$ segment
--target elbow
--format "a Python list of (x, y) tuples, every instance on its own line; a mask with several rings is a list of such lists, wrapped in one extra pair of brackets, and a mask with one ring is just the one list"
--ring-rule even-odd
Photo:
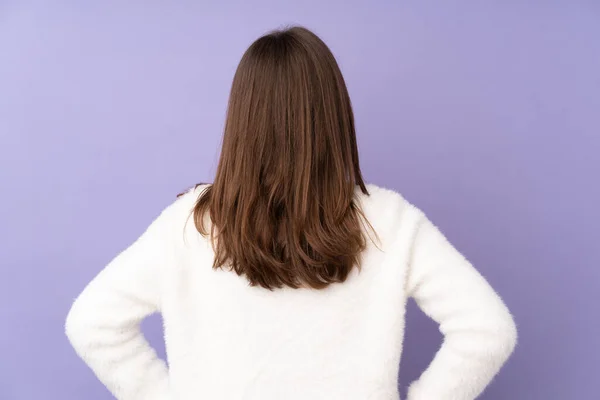
[(86, 324), (84, 321), (83, 315), (81, 311), (78, 302), (76, 301), (71, 308), (67, 315), (64, 328), (67, 338), (73, 347), (79, 353), (85, 345), (86, 331)]
[(493, 331), (494, 333), (494, 338), (493, 343), (490, 347), (490, 355), (501, 365), (505, 363), (514, 351), (517, 345), (518, 339), (518, 333), (516, 324), (511, 314), (507, 311), (495, 322)]
[(464, 357), (478, 359), (483, 363), (495, 371), (499, 370), (503, 364), (507, 361), (516, 348), (518, 338), (517, 327), (511, 314), (504, 308), (502, 312), (488, 313), (484, 316), (480, 315), (472, 321), (468, 328), (461, 329), (457, 332), (449, 333), (448, 337), (453, 340), (453, 348), (461, 353)]
[(503, 342), (506, 349), (507, 355), (510, 356), (514, 351), (517, 345), (518, 341), (518, 331), (517, 326), (512, 315), (508, 314), (506, 320), (504, 324), (504, 331)]
[(79, 327), (81, 323), (75, 312), (73, 306), (67, 315), (64, 328), (65, 330), (65, 334), (72, 345), (77, 340), (78, 334), (80, 331)]

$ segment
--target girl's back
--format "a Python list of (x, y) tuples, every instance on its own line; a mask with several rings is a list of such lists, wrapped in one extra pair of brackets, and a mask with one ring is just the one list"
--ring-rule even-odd
[[(406, 269), (420, 214), (396, 194), (372, 186), (370, 198), (356, 191), (366, 214), (379, 236), (363, 253), (360, 271), (356, 268), (344, 283), (317, 290), (306, 288), (294, 289), (286, 287), (272, 291), (249, 285), (246, 279), (228, 271), (210, 269), (214, 255), (210, 242), (189, 225), (184, 239), (176, 241), (176, 267), (165, 272), (163, 314), (173, 387), (180, 387), (177, 399), (197, 398), (247, 399), (394, 399), (404, 323)], [(183, 226), (186, 214), (200, 188), (181, 199), (182, 212), (177, 224)]]

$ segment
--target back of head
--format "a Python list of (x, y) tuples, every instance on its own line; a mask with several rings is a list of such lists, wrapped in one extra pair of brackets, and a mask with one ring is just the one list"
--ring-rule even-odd
[(271, 289), (284, 286), (322, 288), (332, 283), (343, 282), (358, 263), (360, 253), (366, 246), (363, 228), (364, 216), (353, 200), (356, 187), (367, 193), (360, 171), (352, 108), (344, 80), (334, 56), (322, 40), (305, 28), (294, 27), (265, 35), (254, 42), (243, 55), (234, 77), (230, 95), (221, 155), (214, 183), (205, 190), (198, 200), (194, 213), (195, 225), (201, 233), (208, 235), (204, 215), (208, 213), (211, 223), (210, 231), (215, 251), (215, 268), (229, 268), (248, 279), (251, 284)]

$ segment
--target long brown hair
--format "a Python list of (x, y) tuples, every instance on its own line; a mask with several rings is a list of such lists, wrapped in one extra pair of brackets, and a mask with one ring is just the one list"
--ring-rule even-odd
[(368, 194), (360, 171), (353, 113), (345, 82), (333, 54), (322, 40), (302, 26), (272, 32), (256, 40), (243, 55), (234, 77), (230, 94), (221, 155), (214, 183), (206, 188), (199, 198), (194, 210), (194, 222), (199, 232), (209, 236), (204, 217), (207, 212), (211, 223), (210, 233), (215, 251), (214, 268), (229, 268), (249, 280), (250, 284), (272, 289), (284, 286), (322, 288), (332, 283), (345, 281), (353, 268), (359, 266), (359, 255), (367, 247), (363, 227), (370, 225), (355, 202), (356, 187)]

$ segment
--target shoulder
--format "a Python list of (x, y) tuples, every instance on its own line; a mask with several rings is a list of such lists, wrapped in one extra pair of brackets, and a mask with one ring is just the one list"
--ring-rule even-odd
[(386, 204), (391, 205), (395, 204), (400, 207), (405, 206), (407, 202), (402, 194), (394, 190), (373, 184), (367, 184), (366, 187), (369, 194), (368, 198), (373, 199), (371, 200), (380, 204)]
[(189, 207), (193, 208), (196, 204), (199, 198), (210, 185), (208, 184), (197, 184), (197, 185), (178, 195), (176, 201), (170, 206), (174, 208), (183, 210)]
[(376, 184), (366, 184), (368, 195), (358, 191), (359, 195), (358, 196), (360, 203), (371, 213), (373, 217), (380, 218), (389, 218), (396, 214), (402, 214), (408, 212), (420, 212), (420, 210), (406, 199), (402, 194), (394, 190), (375, 185)]
[(378, 233), (388, 234), (394, 236), (402, 228), (416, 227), (423, 217), (423, 213), (400, 193), (394, 190), (371, 184), (366, 185), (369, 194), (363, 194), (359, 188), (357, 197), (360, 205), (366, 217)]
[(176, 199), (164, 209), (158, 218), (163, 226), (171, 228), (176, 227), (180, 227), (186, 224), (189, 219), (192, 215), (195, 206), (199, 198), (208, 186), (209, 185), (201, 184), (203, 185), (198, 185), (178, 195)]

